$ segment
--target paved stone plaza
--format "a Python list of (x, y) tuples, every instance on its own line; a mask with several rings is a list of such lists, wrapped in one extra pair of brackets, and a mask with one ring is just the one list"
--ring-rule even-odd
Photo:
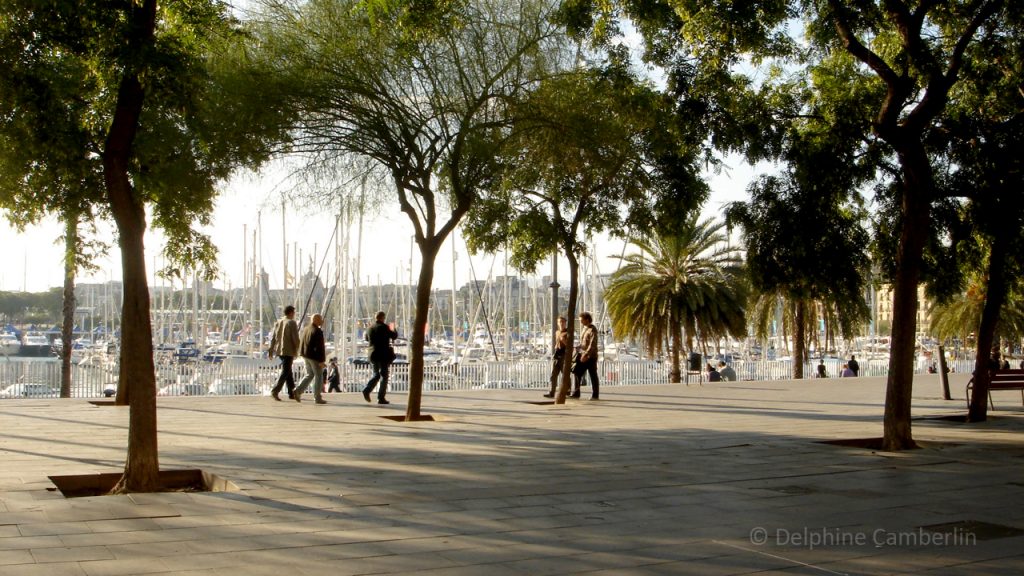
[(601, 402), (571, 401), (565, 406), (542, 405), (541, 390), (450, 391), (426, 394), (422, 406), (435, 422), (400, 423), (382, 417), (404, 414), (404, 398), (393, 393), (391, 406), (367, 405), (357, 393), (328, 394), (329, 405), (275, 401), (265, 397), (188, 397), (159, 399), (161, 468), (200, 468), (235, 483), (239, 491), (64, 498), (47, 476), (115, 472), (124, 466), (128, 410), (76, 400), (13, 400), (0, 402), (0, 569), (1, 575), (244, 574), (285, 576), (312, 574), (538, 575), (553, 574), (1022, 574), (1024, 567), (1024, 410), (1017, 392), (997, 392), (993, 419), (977, 425), (927, 418), (964, 412), (963, 375), (954, 380), (955, 401), (942, 401), (937, 376), (919, 376), (914, 394), (915, 436), (925, 448), (902, 453), (886, 453), (819, 442), (881, 436), (885, 381), (877, 378), (604, 387)]

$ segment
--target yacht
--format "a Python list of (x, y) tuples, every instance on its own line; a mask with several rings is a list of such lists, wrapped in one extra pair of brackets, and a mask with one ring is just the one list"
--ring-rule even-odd
[(19, 354), (21, 347), (21, 343), (15, 334), (10, 332), (0, 332), (0, 356), (14, 356)]
[(45, 334), (38, 332), (29, 332), (24, 335), (19, 352), (19, 356), (38, 357), (43, 357), (51, 355), (51, 343)]

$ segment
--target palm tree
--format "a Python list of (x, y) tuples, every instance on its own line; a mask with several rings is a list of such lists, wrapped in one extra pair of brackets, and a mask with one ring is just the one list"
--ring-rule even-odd
[[(764, 340), (771, 335), (773, 323), (778, 319), (783, 336), (792, 335), (793, 347), (793, 378), (803, 378), (802, 366), (808, 359), (809, 343), (818, 342), (818, 352), (834, 345), (836, 330), (846, 339), (852, 338), (863, 317), (863, 300), (856, 298), (848, 300), (838, 299), (834, 294), (820, 294), (816, 296), (799, 295), (796, 291), (791, 292), (788, 286), (780, 286), (773, 289), (751, 294), (750, 314), (754, 337)], [(824, 325), (828, 333), (823, 344), (818, 338), (818, 325)]]
[[(930, 311), (931, 315), (930, 332), (941, 341), (956, 337), (966, 341), (968, 335), (977, 333), (981, 324), (982, 311), (985, 304), (987, 280), (983, 278), (975, 278), (970, 281), (966, 290), (948, 301), (932, 304)], [(995, 328), (995, 339), (1012, 340), (1024, 337), (1024, 302), (1020, 298), (1010, 297), (1003, 306)], [(1011, 295), (1020, 292), (1021, 286), (1011, 286), (1009, 291)]]
[(671, 350), (671, 381), (676, 383), (681, 381), (680, 354), (685, 337), (686, 349), (692, 350), (694, 337), (704, 341), (729, 335), (740, 337), (746, 334), (745, 306), (746, 290), (739, 273), (740, 261), (737, 249), (728, 245), (723, 223), (698, 222), (698, 214), (692, 214), (676, 233), (656, 233), (648, 238), (633, 237), (629, 242), (640, 251), (623, 257), (624, 264), (613, 275), (605, 295), (614, 334), (622, 338), (635, 338), (643, 342), (649, 354), (654, 355), (669, 346)]

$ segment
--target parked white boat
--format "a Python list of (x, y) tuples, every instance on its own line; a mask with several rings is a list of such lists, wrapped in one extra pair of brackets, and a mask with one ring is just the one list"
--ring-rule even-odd
[(38, 332), (29, 332), (24, 335), (22, 340), (21, 347), (18, 354), (21, 356), (42, 357), (51, 355), (51, 344), (46, 335)]
[(0, 356), (14, 356), (19, 354), (21, 348), (21, 344), (16, 335), (10, 332), (2, 332), (0, 335)]

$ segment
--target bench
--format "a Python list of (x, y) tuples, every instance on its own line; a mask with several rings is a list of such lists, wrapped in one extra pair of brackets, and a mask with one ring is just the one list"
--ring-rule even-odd
[[(993, 372), (989, 388), (989, 401), (993, 411), (995, 408), (992, 399), (991, 392), (995, 390), (1020, 390), (1022, 397), (1022, 405), (1024, 405), (1024, 370), (1016, 369), (1000, 370)], [(969, 409), (971, 401), (971, 396), (974, 385), (974, 376), (968, 383), (966, 389), (967, 404)]]

